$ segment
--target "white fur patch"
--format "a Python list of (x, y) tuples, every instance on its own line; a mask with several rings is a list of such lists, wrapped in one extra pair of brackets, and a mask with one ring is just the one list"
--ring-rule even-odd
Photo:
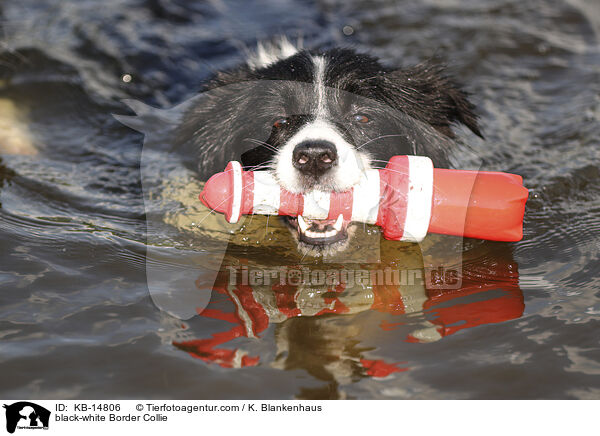
[(285, 37), (283, 36), (275, 42), (258, 42), (256, 52), (249, 54), (246, 62), (251, 69), (253, 70), (266, 67), (275, 63), (280, 60), (290, 57), (297, 53), (302, 48), (299, 40), (296, 47)]

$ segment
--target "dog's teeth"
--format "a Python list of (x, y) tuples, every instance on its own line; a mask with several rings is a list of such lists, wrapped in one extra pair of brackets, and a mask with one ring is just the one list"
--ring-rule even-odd
[(302, 216), (303, 215), (298, 215), (298, 223), (300, 230), (302, 233), (306, 233), (306, 231), (308, 228), (308, 224), (307, 224)]
[(343, 223), (343, 216), (344, 215), (340, 214), (337, 219), (334, 225), (333, 224), (334, 229), (338, 232), (341, 231)]
[(330, 230), (325, 233), (325, 237), (331, 237), (336, 235), (337, 233), (337, 231), (335, 230)]

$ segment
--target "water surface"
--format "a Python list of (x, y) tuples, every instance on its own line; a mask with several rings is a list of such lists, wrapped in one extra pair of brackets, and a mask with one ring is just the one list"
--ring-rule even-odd
[[(4, 2), (1, 7), (0, 110), (4, 137), (19, 138), (22, 155), (4, 154), (0, 157), (0, 394), (12, 398), (415, 398), (600, 398), (600, 165), (600, 8), (586, 1), (483, 1), (456, 2), (336, 1), (213, 1), (197, 2), (146, 0), (74, 1), (25, 0)], [(114, 120), (112, 113), (131, 114), (121, 99), (133, 99), (167, 109), (195, 95), (204, 79), (220, 69), (236, 65), (256, 40), (283, 33), (302, 37), (306, 46), (350, 45), (395, 64), (409, 65), (434, 55), (449, 64), (480, 110), (486, 142), (465, 134), (485, 169), (521, 173), (530, 192), (523, 241), (513, 244), (468, 242), (462, 261), (464, 279), (460, 288), (446, 292), (406, 281), (394, 286), (356, 286), (346, 289), (256, 284), (231, 288), (224, 268), (202, 315), (183, 321), (156, 307), (146, 282), (147, 240), (181, 250), (194, 243), (179, 214), (170, 215), (161, 229), (148, 229), (140, 169), (143, 135)], [(225, 255), (222, 267), (312, 269), (282, 242), (284, 229), (274, 220), (267, 226), (258, 220), (247, 226)], [(333, 262), (326, 267), (335, 270), (422, 270), (432, 260), (413, 246), (383, 242), (378, 266)], [(189, 174), (180, 171), (170, 188), (180, 206), (189, 204)], [(430, 239), (428, 252), (440, 256), (460, 242), (450, 238)], [(200, 276), (190, 283), (199, 293), (207, 290)]]

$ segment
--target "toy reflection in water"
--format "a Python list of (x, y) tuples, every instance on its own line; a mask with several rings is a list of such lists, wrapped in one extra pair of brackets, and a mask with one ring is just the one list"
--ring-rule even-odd
[[(337, 391), (337, 386), (353, 382), (363, 377), (386, 377), (409, 369), (409, 363), (393, 360), (380, 348), (382, 344), (399, 342), (423, 343), (436, 341), (465, 329), (520, 318), (524, 309), (523, 295), (518, 285), (518, 270), (506, 244), (493, 247), (494, 256), (481, 246), (472, 253), (465, 253), (460, 271), (426, 270), (420, 255), (404, 256), (401, 269), (396, 261), (369, 265), (345, 264), (293, 265), (260, 268), (250, 261), (251, 257), (241, 259), (228, 256), (214, 286), (210, 303), (190, 325), (191, 335), (200, 325), (203, 337), (174, 342), (174, 345), (196, 358), (228, 368), (238, 368), (265, 364), (283, 370), (303, 369), (316, 378), (329, 383), (328, 391)], [(389, 334), (398, 338), (394, 341), (389, 341)], [(277, 350), (273, 354), (273, 339)], [(198, 282), (199, 293), (203, 286)]]

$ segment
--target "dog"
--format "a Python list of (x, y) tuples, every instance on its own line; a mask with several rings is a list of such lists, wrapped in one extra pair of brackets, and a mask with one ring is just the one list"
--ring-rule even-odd
[[(482, 136), (474, 106), (464, 91), (445, 75), (443, 67), (430, 61), (409, 68), (399, 69), (388, 68), (373, 56), (345, 48), (309, 50), (294, 45), (284, 38), (276, 42), (259, 45), (257, 51), (251, 54), (244, 65), (231, 70), (217, 73), (204, 87), (200, 98), (189, 107), (176, 131), (175, 143), (202, 180), (223, 169), (229, 160), (240, 160), (245, 170), (270, 171), (281, 187), (296, 194), (316, 190), (327, 192), (348, 190), (357, 184), (366, 169), (381, 168), (394, 155), (413, 154), (429, 156), (437, 167), (448, 167), (455, 136), (452, 125), (463, 124), (478, 136)], [(351, 240), (353, 224), (341, 216), (337, 219), (329, 220), (283, 217), (297, 241), (299, 251), (319, 255), (343, 250)]]

